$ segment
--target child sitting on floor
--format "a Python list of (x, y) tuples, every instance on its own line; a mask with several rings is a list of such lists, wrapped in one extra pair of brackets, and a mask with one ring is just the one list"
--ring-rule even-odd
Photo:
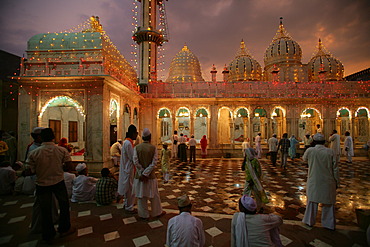
[(85, 163), (80, 163), (76, 166), (76, 170), (78, 173), (78, 177), (73, 180), (72, 197), (71, 201), (74, 202), (83, 202), (90, 201), (94, 200), (96, 185), (97, 180), (95, 178), (87, 176), (88, 172), (87, 167)]

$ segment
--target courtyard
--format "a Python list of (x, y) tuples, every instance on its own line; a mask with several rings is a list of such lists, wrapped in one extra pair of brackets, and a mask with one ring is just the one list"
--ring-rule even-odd
[[(237, 202), (242, 193), (244, 184), (244, 173), (241, 169), (242, 159), (234, 159), (198, 159), (196, 164), (178, 163), (172, 163), (172, 175), (170, 183), (163, 183), (158, 169), (157, 175), (162, 205), (167, 214), (160, 218), (152, 218), (148, 221), (141, 221), (137, 214), (132, 215), (125, 213), (122, 207), (122, 203), (98, 207), (95, 202), (79, 203), (71, 203), (71, 223), (78, 229), (75, 234), (62, 238), (56, 238), (53, 246), (164, 246), (166, 237), (167, 221), (177, 214), (176, 197), (186, 193), (191, 197), (193, 204), (193, 214), (201, 219), (203, 223), (206, 237), (206, 246), (230, 246), (230, 227), (232, 215), (238, 211)], [(365, 230), (358, 228), (355, 209), (370, 209), (369, 196), (370, 185), (369, 160), (363, 157), (355, 157), (353, 164), (345, 163), (343, 157), (340, 166), (341, 184), (337, 191), (337, 200), (336, 209), (337, 225), (336, 232), (321, 228), (319, 215), (317, 224), (313, 227), (309, 227), (301, 223), (305, 208), (305, 191), (307, 171), (307, 167), (301, 160), (289, 161), (287, 170), (278, 167), (273, 167), (265, 157), (260, 160), (263, 170), (263, 185), (269, 197), (270, 201), (265, 207), (264, 213), (273, 213), (283, 217), (284, 223), (280, 229), (281, 238), (284, 246), (366, 246)], [(21, 195), (0, 197), (0, 246), (42, 246), (40, 240), (42, 235), (29, 233), (34, 196)]]

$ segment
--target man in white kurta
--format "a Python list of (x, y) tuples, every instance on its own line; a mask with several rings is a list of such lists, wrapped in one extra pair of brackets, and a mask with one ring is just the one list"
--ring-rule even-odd
[(72, 196), (71, 201), (74, 202), (83, 202), (90, 201), (94, 200), (95, 196), (96, 186), (97, 179), (92, 177), (87, 176), (88, 173), (86, 164), (84, 163), (79, 163), (76, 167), (75, 169), (78, 173), (79, 175), (73, 181)]
[(246, 151), (249, 147), (250, 148), (249, 138), (244, 138), (242, 145), (242, 149), (243, 157), (247, 156), (246, 155)]
[(134, 141), (138, 135), (136, 127), (134, 125), (130, 125), (126, 134), (126, 138), (122, 146), (119, 175), (118, 188), (118, 193), (124, 196), (124, 208), (126, 212), (130, 213), (134, 213), (134, 206), (135, 196), (132, 192), (132, 190), (134, 175), (133, 153), (134, 147)]
[(321, 223), (323, 227), (333, 230), (335, 229), (335, 212), (336, 194), (336, 190), (339, 186), (339, 172), (338, 167), (331, 149), (324, 146), (325, 140), (324, 136), (320, 133), (314, 135), (313, 139), (316, 145), (306, 150), (303, 156), (303, 160), (308, 162), (308, 173), (306, 193), (307, 195), (307, 204), (305, 214), (302, 222), (310, 226), (315, 225), (318, 206), (320, 202), (322, 205), (322, 210)]
[(257, 133), (259, 134), (255, 137), (255, 141), (257, 156), (257, 158), (260, 159), (262, 155), (262, 150), (261, 143), (262, 139), (261, 137), (261, 133)]
[(202, 221), (198, 218), (191, 215), (191, 211), (192, 205), (190, 199), (186, 194), (182, 196), (177, 198), (178, 202), (178, 207), (180, 211), (180, 214), (170, 219), (168, 222), (166, 241), (166, 246), (171, 247), (200, 247), (204, 246), (205, 242), (205, 236)]
[(278, 150), (277, 149), (279, 140), (276, 138), (277, 136), (276, 134), (272, 134), (274, 135), (270, 138), (269, 138), (268, 142), (270, 157), (271, 161), (273, 166), (276, 166), (277, 154)]
[(172, 146), (171, 147), (171, 155), (172, 159), (177, 159), (178, 157), (178, 139), (177, 130), (175, 130), (173, 135), (171, 137)]
[(158, 184), (157, 179), (155, 173), (155, 169), (157, 162), (157, 158), (158, 156), (156, 147), (150, 143), (151, 137), (151, 133), (146, 127), (143, 131), (142, 137), (143, 143), (137, 145), (134, 149), (133, 160), (136, 170), (134, 182), (133, 187), (133, 192), (136, 196), (138, 200), (138, 215), (143, 219), (148, 219), (150, 215), (148, 209), (148, 200), (152, 201), (151, 202), (151, 213), (152, 217), (164, 215), (165, 213), (162, 209), (161, 202), (158, 189)]
[(239, 200), (239, 208), (240, 212), (235, 213), (233, 216), (231, 226), (231, 247), (244, 247), (248, 246), (259, 247), (276, 247), (283, 247), (279, 234), (279, 226), (283, 224), (283, 220), (280, 216), (273, 214), (256, 214), (257, 205), (253, 198), (245, 195)]
[(333, 153), (336, 163), (339, 164), (340, 158), (341, 149), (340, 146), (340, 137), (336, 130), (333, 130), (332, 135), (329, 137), (330, 147), (333, 151)]
[(352, 136), (351, 138), (349, 131), (345, 132), (345, 139), (343, 148), (343, 152), (347, 158), (347, 163), (352, 163), (352, 157), (354, 156), (353, 141)]

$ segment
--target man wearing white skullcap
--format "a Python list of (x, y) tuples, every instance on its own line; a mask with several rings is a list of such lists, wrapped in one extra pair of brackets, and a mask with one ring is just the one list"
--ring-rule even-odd
[(149, 214), (147, 203), (149, 199), (151, 202), (151, 214), (153, 217), (160, 216), (164, 215), (165, 213), (162, 209), (161, 202), (158, 189), (158, 184), (157, 179), (155, 173), (155, 169), (157, 162), (157, 158), (158, 156), (156, 147), (150, 143), (151, 139), (151, 133), (148, 128), (144, 128), (142, 135), (143, 142), (135, 147), (133, 157), (133, 162), (136, 168), (136, 172), (133, 187), (133, 193), (137, 197), (138, 201), (138, 214), (140, 218), (148, 220)]
[(321, 223), (323, 227), (333, 230), (335, 229), (335, 212), (336, 190), (339, 186), (339, 170), (333, 150), (324, 146), (325, 140), (324, 134), (316, 133), (313, 137), (313, 141), (316, 145), (307, 149), (303, 156), (303, 160), (308, 162), (308, 174), (306, 191), (307, 197), (307, 204), (305, 214), (302, 222), (310, 226), (314, 225), (316, 221), (317, 209), (320, 202), (322, 205), (322, 212)]
[(256, 214), (257, 205), (253, 198), (245, 195), (239, 199), (239, 208), (240, 212), (234, 214), (233, 217), (231, 227), (231, 247), (246, 247), (251, 246), (255, 247), (276, 246), (283, 246), (280, 239), (279, 232), (279, 226), (284, 222), (280, 216), (273, 214)]
[(283, 246), (280, 239), (279, 232), (279, 226), (283, 224), (283, 220), (280, 216), (273, 214), (256, 214), (257, 209), (257, 205), (255, 201), (251, 197), (244, 195), (239, 200), (239, 208), (240, 212), (234, 214), (231, 223), (231, 247), (246, 247), (251, 246), (255, 247), (274, 246)]
[(72, 196), (71, 201), (74, 202), (81, 202), (90, 201), (94, 200), (96, 188), (96, 185), (97, 179), (87, 176), (88, 175), (88, 171), (87, 167), (85, 163), (79, 163), (76, 167), (75, 169), (78, 173), (80, 175), (73, 180)]
[(134, 208), (135, 195), (132, 192), (134, 176), (135, 171), (133, 160), (134, 142), (138, 135), (137, 129), (135, 125), (130, 125), (126, 133), (126, 137), (124, 142), (122, 146), (120, 161), (119, 174), (118, 187), (118, 191), (119, 195), (124, 195), (124, 208), (125, 212), (130, 213), (136, 213), (136, 210)]
[(192, 205), (190, 199), (187, 195), (183, 195), (177, 198), (180, 214), (172, 218), (168, 222), (166, 242), (166, 246), (175, 247), (200, 247), (204, 246), (205, 242), (205, 237), (204, 232), (203, 225), (202, 221), (198, 218), (191, 215)]

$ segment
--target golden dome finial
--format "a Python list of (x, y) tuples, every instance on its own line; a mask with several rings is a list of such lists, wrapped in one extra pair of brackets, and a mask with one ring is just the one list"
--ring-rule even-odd
[(278, 39), (286, 37), (290, 39), (292, 38), (290, 36), (284, 27), (283, 24), (283, 17), (280, 17), (279, 27), (273, 39), (273, 41), (277, 40)]
[(327, 51), (322, 42), (321, 38), (319, 38), (318, 46), (317, 47), (317, 51), (315, 56), (330, 55), (328, 56), (332, 55)]
[(101, 32), (99, 33), (103, 32), (102, 25), (100, 24), (99, 17), (97, 16), (91, 16), (90, 19), (90, 30), (86, 30), (86, 31), (97, 32)]
[(183, 49), (182, 47), (182, 51), (189, 51), (187, 44), (185, 42)]
[(236, 57), (243, 56), (250, 56), (248, 50), (246, 48), (244, 40), (242, 38), (240, 45), (240, 50), (237, 52)]

